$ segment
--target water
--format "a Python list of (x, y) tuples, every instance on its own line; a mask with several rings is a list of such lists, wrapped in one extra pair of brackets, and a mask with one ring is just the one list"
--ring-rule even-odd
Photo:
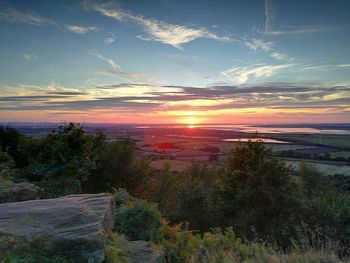
[[(267, 138), (257, 138), (260, 140), (264, 143), (270, 143), (283, 144), (287, 144), (290, 143), (285, 141), (272, 139)], [(225, 139), (221, 141), (228, 142), (247, 142), (252, 139), (248, 138), (236, 138), (234, 139)]]
[(345, 135), (350, 135), (350, 130), (340, 129), (323, 129), (307, 127), (302, 127), (300, 124), (300, 127), (276, 127), (268, 126), (250, 125), (223, 124), (199, 124), (193, 125), (177, 124), (175, 125), (157, 125), (141, 126), (135, 127), (140, 129), (159, 128), (189, 128), (193, 129), (194, 128), (216, 130), (231, 131), (235, 131), (247, 133), (282, 133), (305, 134), (320, 134), (322, 131), (322, 134)]

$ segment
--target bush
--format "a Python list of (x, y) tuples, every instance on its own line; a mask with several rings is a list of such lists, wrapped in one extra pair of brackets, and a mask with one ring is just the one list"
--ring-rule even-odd
[(0, 263), (53, 263), (72, 263), (76, 262), (72, 259), (52, 254), (42, 249), (42, 245), (40, 242), (34, 243), (30, 243), (23, 238), (11, 237), (0, 237)]
[(156, 204), (150, 203), (143, 200), (134, 198), (129, 198), (126, 202), (125, 198), (127, 197), (123, 191), (119, 191), (119, 192), (115, 194), (115, 200), (119, 200), (119, 205), (116, 210), (116, 218), (115, 227), (118, 232), (124, 234), (131, 240), (142, 240), (149, 241), (158, 238), (159, 230), (161, 223), (161, 216)]
[(127, 263), (126, 255), (127, 256), (128, 255), (128, 251), (124, 248), (125, 244), (127, 241), (123, 235), (117, 233), (113, 233), (109, 238), (106, 243), (105, 248), (106, 263)]
[[(243, 260), (254, 257), (258, 252), (258, 250), (263, 248), (256, 245), (245, 244), (240, 238), (236, 237), (232, 228), (228, 228), (223, 232), (219, 229), (214, 229), (210, 232), (207, 232), (202, 235), (189, 231), (181, 230), (179, 226), (173, 228), (173, 234), (172, 238), (169, 238), (162, 243), (163, 245), (167, 262), (175, 263), (180, 262), (206, 263), (217, 262), (222, 263), (246, 262)], [(255, 263), (259, 261), (251, 261)]]

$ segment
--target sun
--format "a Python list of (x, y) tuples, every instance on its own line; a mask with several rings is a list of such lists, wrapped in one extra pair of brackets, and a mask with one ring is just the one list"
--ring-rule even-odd
[(196, 124), (200, 123), (199, 122), (198, 118), (197, 118), (193, 116), (189, 116), (188, 118), (187, 116), (186, 123), (187, 124), (189, 128), (194, 128)]

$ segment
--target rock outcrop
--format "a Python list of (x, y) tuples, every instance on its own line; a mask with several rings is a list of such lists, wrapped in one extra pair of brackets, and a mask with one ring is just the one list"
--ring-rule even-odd
[(25, 238), (31, 241), (40, 240), (44, 240), (46, 245), (46, 249), (58, 254), (64, 254), (76, 257), (77, 262), (102, 262), (104, 259), (104, 243), (107, 235), (113, 227), (115, 213), (112, 195), (106, 194), (85, 194), (81, 195), (72, 195), (54, 199), (35, 200), (13, 203), (0, 204), (0, 235), (16, 236)]
[(31, 200), (39, 199), (40, 193), (40, 188), (36, 185), (24, 182), (20, 183), (14, 183), (10, 181), (6, 181), (1, 178), (0, 177), (0, 181), (5, 182), (3, 187), (0, 188), (0, 204), (2, 203), (17, 202)]

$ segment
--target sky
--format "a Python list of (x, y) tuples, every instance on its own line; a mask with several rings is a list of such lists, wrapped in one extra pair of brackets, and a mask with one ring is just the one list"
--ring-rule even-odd
[(189, 124), (212, 123), (319, 123), (350, 122), (350, 0), (154, 0), (80, 1), (0, 0), (0, 122), (20, 121), (57, 122), (64, 121), (110, 123), (179, 123)]

